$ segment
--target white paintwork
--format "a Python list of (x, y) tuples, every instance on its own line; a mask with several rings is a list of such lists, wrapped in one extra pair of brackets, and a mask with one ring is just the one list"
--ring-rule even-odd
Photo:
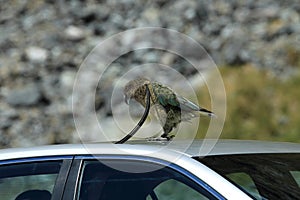
[[(191, 156), (199, 156), (197, 153), (201, 145), (201, 141), (195, 141), (186, 152), (182, 152), (185, 146), (184, 142), (179, 141), (176, 146), (172, 145), (172, 149), (168, 148), (160, 143), (153, 144), (122, 144), (116, 145), (107, 143), (103, 144), (81, 144), (55, 145), (29, 148), (11, 149), (0, 150), (0, 161), (11, 159), (25, 158), (46, 156), (69, 155), (136, 155), (161, 159), (168, 162), (174, 163), (191, 172), (209, 185), (217, 191), (227, 199), (251, 199), (247, 195), (211, 169), (191, 158)], [(300, 153), (300, 144), (280, 143), (265, 142), (245, 141), (222, 141), (224, 140), (218, 142), (214, 149), (208, 155), (215, 155), (226, 154), (230, 155), (234, 154), (259, 153), (278, 153), (282, 152), (289, 153)], [(134, 142), (138, 143), (142, 142)]]
[(184, 168), (192, 173), (201, 179), (217, 191), (228, 200), (250, 200), (253, 198), (251, 198), (239, 189), (225, 179), (215, 172), (209, 168), (195, 160), (189, 158), (189, 157), (184, 156), (174, 162), (178, 165)]

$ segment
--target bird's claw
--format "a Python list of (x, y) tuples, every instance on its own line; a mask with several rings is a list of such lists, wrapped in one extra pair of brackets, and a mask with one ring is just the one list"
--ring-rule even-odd
[(167, 141), (171, 141), (175, 136), (176, 135), (169, 135), (165, 133), (162, 135), (161, 134), (161, 138), (165, 138)]
[(157, 142), (162, 144), (166, 144), (169, 140), (167, 138), (155, 137), (151, 137), (146, 139), (148, 143), (149, 142)]

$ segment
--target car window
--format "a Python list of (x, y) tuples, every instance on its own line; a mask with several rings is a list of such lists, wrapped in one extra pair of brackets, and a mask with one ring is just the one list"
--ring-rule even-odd
[[(195, 200), (207, 200), (208, 198), (194, 189), (183, 183), (177, 180), (173, 179), (169, 179), (161, 183), (153, 189), (158, 199), (165, 199), (180, 200), (184, 199)], [(150, 194), (149, 196), (148, 194), (147, 199), (147, 200), (151, 200), (153, 199)]]
[(124, 161), (126, 160), (110, 161), (115, 165), (120, 165), (124, 168), (130, 169), (130, 171), (120, 171), (109, 166), (106, 160), (106, 165), (97, 160), (93, 161), (85, 161), (83, 165), (77, 197), (77, 199), (84, 200), (100, 200), (129, 199), (148, 200), (152, 199), (156, 200), (173, 199), (183, 199), (183, 194), (186, 199), (216, 199), (210, 193), (186, 176), (168, 167), (162, 167), (152, 163), (141, 161)]
[(290, 171), (291, 174), (297, 183), (299, 188), (300, 186), (300, 170), (298, 171)]
[(228, 155), (208, 156), (204, 158), (195, 158), (211, 168), (223, 176), (243, 190), (250, 196), (255, 199), (299, 199), (300, 193), (299, 183), (300, 181), (300, 154), (260, 154)]
[(249, 192), (250, 194), (258, 199), (262, 198), (261, 197), (252, 178), (247, 173), (243, 172), (238, 172), (236, 173), (230, 173), (226, 175), (227, 177), (228, 178), (241, 187), (245, 190)]
[(62, 162), (60, 161), (53, 161), (49, 162), (34, 162), (30, 163), (14, 164), (4, 165), (0, 166), (0, 194), (1, 200), (18, 200), (25, 199), (32, 200), (37, 199), (50, 200), (53, 188)]

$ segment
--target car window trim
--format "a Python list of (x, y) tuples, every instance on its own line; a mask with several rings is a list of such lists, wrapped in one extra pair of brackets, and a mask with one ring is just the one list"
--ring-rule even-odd
[(83, 161), (84, 160), (80, 159), (75, 158), (78, 156), (75, 156), (72, 163), (67, 180), (65, 186), (62, 199), (64, 200), (68, 200), (75, 199), (76, 197), (77, 190), (80, 176), (81, 176), (81, 169), (82, 167)]
[(66, 184), (69, 174), (72, 165), (73, 159), (74, 158), (72, 155), (72, 159), (64, 159), (60, 170), (58, 175), (54, 186), (52, 195), (51, 200), (60, 200), (62, 199)]
[(67, 177), (71, 167), (74, 156), (66, 155), (68, 156), (47, 156), (35, 157), (19, 158), (15, 159), (1, 160), (0, 162), (0, 166), (30, 163), (39, 162), (58, 161), (62, 161), (62, 163), (59, 171), (57, 175), (57, 178), (54, 184), (53, 192), (51, 198), (51, 200), (57, 200), (62, 199), (63, 191), (64, 193), (65, 182), (67, 181)]
[(187, 170), (173, 163), (163, 160), (156, 158), (141, 156), (127, 155), (123, 156), (117, 155), (78, 155), (74, 157), (70, 173), (66, 186), (66, 191), (63, 197), (63, 200), (67, 200), (71, 199), (75, 200), (77, 197), (77, 191), (79, 187), (78, 183), (79, 183), (82, 171), (83, 162), (87, 160), (95, 159), (110, 160), (123, 160), (140, 161), (149, 162), (161, 165), (166, 166), (180, 173), (199, 185), (201, 187), (217, 199), (221, 200), (225, 200), (227, 199), (210, 186), (204, 181)]
[(74, 156), (42, 156), (40, 157), (29, 157), (13, 159), (2, 160), (0, 161), (0, 165), (5, 165), (23, 163), (38, 162), (47, 161), (64, 160), (72, 160)]

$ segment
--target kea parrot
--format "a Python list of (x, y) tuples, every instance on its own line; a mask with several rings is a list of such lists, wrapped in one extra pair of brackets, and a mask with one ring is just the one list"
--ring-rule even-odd
[(150, 94), (150, 113), (156, 117), (159, 121), (163, 129), (163, 133), (160, 137), (170, 140), (176, 135), (169, 134), (180, 122), (184, 121), (188, 121), (195, 117), (199, 117), (199, 113), (200, 114), (211, 117), (216, 116), (213, 112), (201, 107), (181, 96), (177, 94), (170, 88), (160, 83), (152, 81), (144, 77), (140, 77), (130, 81), (125, 85), (124, 90), (124, 97), (126, 104), (129, 104), (129, 100), (134, 99), (144, 107), (146, 107), (146, 87), (148, 87)]

